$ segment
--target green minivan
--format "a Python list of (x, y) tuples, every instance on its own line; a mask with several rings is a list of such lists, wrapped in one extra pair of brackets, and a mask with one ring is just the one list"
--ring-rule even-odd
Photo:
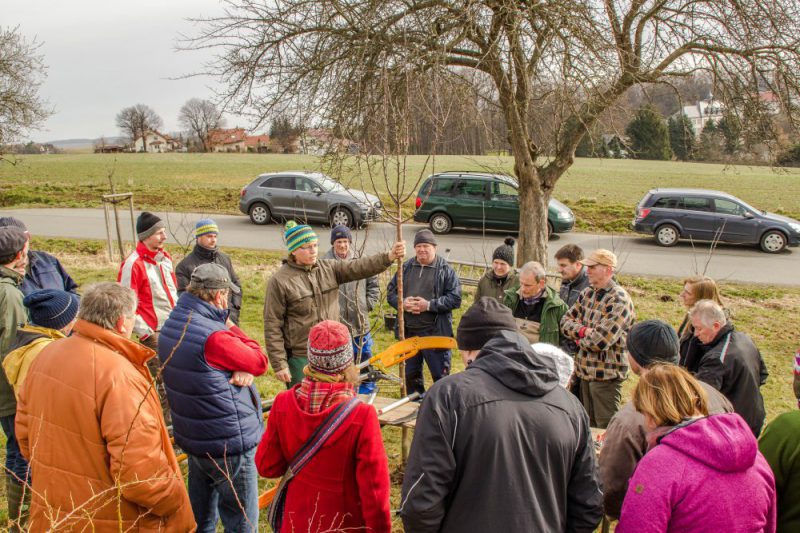
[[(428, 177), (421, 186), (416, 199), (415, 221), (429, 224), (432, 231), (438, 234), (446, 234), (454, 227), (518, 231), (520, 218), (519, 206), (518, 185), (515, 179), (507, 175), (470, 172), (461, 172), (454, 171), (434, 174)], [(573, 228), (575, 221), (573, 213), (565, 204), (551, 198), (548, 213), (548, 234), (568, 232)]]

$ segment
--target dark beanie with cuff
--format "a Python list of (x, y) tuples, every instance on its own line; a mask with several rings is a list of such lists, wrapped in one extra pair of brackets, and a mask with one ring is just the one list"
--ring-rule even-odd
[(504, 330), (513, 331), (519, 331), (510, 309), (492, 297), (485, 296), (476, 301), (463, 315), (458, 325), (456, 337), (458, 347), (462, 350), (479, 350), (500, 331)]
[(37, 326), (59, 330), (71, 323), (77, 315), (79, 306), (79, 298), (76, 294), (57, 289), (42, 289), (28, 294), (23, 300), (23, 304), (28, 310), (31, 324)]
[(141, 213), (137, 219), (136, 225), (137, 237), (140, 242), (155, 234), (160, 229), (166, 228), (165, 224), (158, 216), (146, 211)]
[(635, 361), (643, 368), (655, 363), (665, 363), (678, 364), (679, 358), (679, 340), (676, 332), (672, 326), (660, 320), (646, 320), (634, 324), (627, 335), (627, 349)]
[(515, 243), (515, 239), (508, 237), (504, 240), (504, 244), (500, 246), (495, 249), (492, 256), (492, 260), (502, 260), (512, 267), (514, 264), (514, 252), (513, 247)]
[(415, 235), (414, 240), (414, 246), (421, 244), (430, 244), (434, 246), (438, 244), (431, 230), (427, 229), (423, 229), (418, 231)]
[(346, 239), (352, 242), (352, 234), (350, 228), (345, 225), (337, 225), (332, 228), (331, 232), (330, 243), (333, 244), (337, 240), (342, 239)]

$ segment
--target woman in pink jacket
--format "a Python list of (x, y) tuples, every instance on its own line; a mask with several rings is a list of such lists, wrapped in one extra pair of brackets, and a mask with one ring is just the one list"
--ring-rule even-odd
[(617, 533), (636, 532), (774, 532), (776, 527), (776, 499), (774, 477), (767, 462), (758, 450), (756, 439), (744, 420), (736, 413), (708, 416), (706, 395), (695, 379), (681, 367), (664, 365), (652, 369), (640, 379), (633, 396), (634, 407), (645, 416), (650, 430), (650, 448), (637, 467), (630, 481), (623, 505)]

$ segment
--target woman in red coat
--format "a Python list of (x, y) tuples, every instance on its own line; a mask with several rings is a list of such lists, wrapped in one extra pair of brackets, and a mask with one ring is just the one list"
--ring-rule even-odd
[[(307, 464), (289, 482), (280, 531), (310, 532), (347, 530), (387, 533), (391, 531), (390, 486), (387, 458), (375, 409), (371, 405), (359, 404), (354, 409)], [(333, 321), (323, 321), (309, 330), (308, 365), (304, 371), (306, 376), (301, 383), (277, 396), (270, 411), (266, 431), (257, 449), (256, 462), (259, 474), (264, 477), (274, 478), (283, 476), (295, 454), (337, 405), (354, 397), (359, 372), (353, 364), (352, 344), (348, 330), (344, 325)]]

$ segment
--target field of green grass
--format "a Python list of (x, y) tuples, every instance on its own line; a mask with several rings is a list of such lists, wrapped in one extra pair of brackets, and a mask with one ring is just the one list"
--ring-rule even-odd
[[(315, 156), (269, 154), (67, 154), (59, 155), (22, 156), (16, 165), (0, 164), (0, 207), (98, 207), (101, 194), (109, 192), (108, 176), (112, 173), (118, 192), (133, 191), (137, 208), (148, 209), (205, 212), (238, 213), (239, 190), (260, 173), (294, 169), (327, 172), (349, 186), (377, 192), (384, 200), (388, 200), (386, 180), (377, 177), (374, 184), (364, 166), (359, 169), (352, 158), (334, 168), (327, 162)], [(713, 164), (650, 161), (579, 159), (557, 184), (555, 197), (567, 203), (576, 212), (577, 230), (625, 232), (633, 214), (635, 206), (647, 190), (656, 187), (691, 187), (721, 189), (736, 195), (758, 208), (800, 218), (800, 169), (778, 170), (767, 167), (728, 166)], [(406, 161), (406, 192), (411, 192), (419, 177), (446, 170), (480, 170), (498, 172), (513, 172), (513, 159), (507, 156), (440, 156), (428, 159), (424, 156), (410, 156)], [(394, 191), (396, 186), (395, 172), (388, 181)], [(413, 208), (413, 194), (406, 207)]]
[[(732, 310), (737, 328), (751, 335), (762, 352), (770, 374), (767, 384), (762, 388), (769, 420), (781, 413), (796, 408), (791, 386), (793, 355), (797, 348), (796, 317), (800, 315), (800, 288), (776, 288), (726, 283), (720, 286), (727, 305)], [(263, 343), (263, 327), (262, 314), (266, 279), (279, 267), (281, 254), (228, 249), (243, 283), (242, 327), (249, 335)], [(34, 238), (33, 248), (46, 250), (58, 256), (67, 269), (81, 285), (99, 281), (116, 280), (118, 265), (108, 262), (104, 243), (100, 241)], [(677, 297), (681, 287), (678, 280), (622, 276), (620, 280), (634, 299), (638, 319), (660, 318), (678, 327), (684, 312)], [(400, 429), (388, 427), (382, 430), (392, 473), (392, 506), (397, 509), (402, 476), (400, 450)], [(373, 323), (376, 330), (376, 353), (393, 342), (393, 335), (382, 326), (381, 314), (389, 307), (383, 302), (382, 308), (373, 312)], [(270, 374), (256, 380), (263, 398), (271, 398), (285, 388)], [(466, 288), (462, 306), (455, 314), (456, 324), (473, 299), (473, 289)], [(0, 523), (5, 523), (4, 487), (0, 486)], [(458, 353), (453, 353), (453, 372), (464, 370)], [(624, 396), (628, 398), (636, 381), (631, 376), (625, 383)], [(382, 386), (382, 394), (399, 396), (397, 386)], [(178, 247), (171, 247), (170, 251), (177, 262), (180, 258)], [(395, 520), (395, 531), (402, 531), (401, 521)], [(384, 289), (389, 279), (385, 274), (380, 285)], [(4, 447), (0, 446), (0, 460), (2, 460)]]

